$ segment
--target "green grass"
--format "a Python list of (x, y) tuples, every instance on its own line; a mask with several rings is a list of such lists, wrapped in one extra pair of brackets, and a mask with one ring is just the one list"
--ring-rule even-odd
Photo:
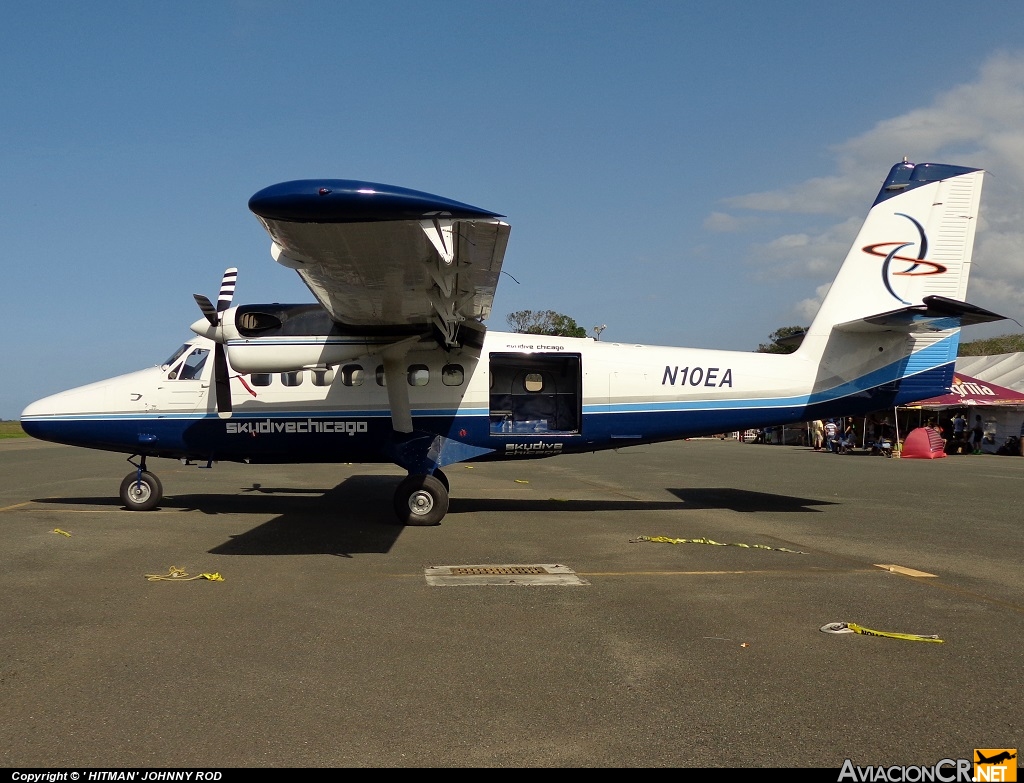
[(0, 421), (0, 439), (15, 438), (28, 437), (21, 427), (20, 422), (16, 421)]

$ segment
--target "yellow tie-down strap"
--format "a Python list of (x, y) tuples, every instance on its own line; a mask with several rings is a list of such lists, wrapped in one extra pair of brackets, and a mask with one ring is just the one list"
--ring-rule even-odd
[(881, 631), (867, 628), (854, 623), (836, 622), (823, 625), (820, 630), (827, 633), (855, 633), (863, 635), (912, 641), (917, 641), (939, 643), (944, 643), (944, 640), (935, 635), (923, 635)]
[(806, 553), (790, 549), (778, 547), (773, 547), (761, 544), (733, 543), (724, 543), (715, 541), (708, 538), (682, 539), (684, 538), (672, 538), (661, 536), (641, 536), (633, 540), (633, 542), (645, 542), (679, 544), (689, 543), (692, 544), (703, 544), (717, 546), (728, 546), (775, 551), (799, 554), (806, 554)]
[(205, 579), (211, 581), (224, 581), (223, 577), (218, 572), (210, 573), (203, 573), (193, 576), (189, 576), (185, 569), (174, 566), (171, 566), (167, 574), (147, 574), (143, 576), (149, 581), (191, 581), (199, 579)]
[(936, 635), (922, 635), (880, 631), (866, 628), (853, 623), (847, 623), (847, 626), (856, 633), (865, 635), (914, 641), (918, 641), (940, 643), (945, 642)]

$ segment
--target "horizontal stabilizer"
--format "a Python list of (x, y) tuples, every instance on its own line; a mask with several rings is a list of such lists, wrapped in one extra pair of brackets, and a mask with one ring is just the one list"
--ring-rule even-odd
[(923, 296), (923, 304), (911, 306), (878, 314), (836, 325), (834, 330), (857, 333), (886, 331), (911, 333), (922, 332), (935, 332), (983, 323), (1007, 319), (1005, 317), (966, 302), (935, 295)]

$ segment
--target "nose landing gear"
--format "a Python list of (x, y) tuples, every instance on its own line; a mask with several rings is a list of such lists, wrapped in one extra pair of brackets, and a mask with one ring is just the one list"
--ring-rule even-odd
[(163, 497), (163, 491), (161, 483), (157, 477), (146, 470), (145, 457), (142, 457), (139, 465), (136, 466), (136, 470), (128, 474), (123, 480), (120, 487), (120, 499), (127, 509), (135, 511), (146, 511), (151, 510), (159, 504)]

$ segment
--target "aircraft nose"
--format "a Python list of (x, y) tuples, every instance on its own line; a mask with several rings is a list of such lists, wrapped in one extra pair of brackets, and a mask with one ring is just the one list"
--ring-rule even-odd
[(22, 413), (22, 421), (52, 417), (58, 417), (93, 412), (104, 409), (109, 387), (108, 382), (99, 382), (58, 393), (45, 397), (30, 404)]
[(21, 427), (28, 435), (43, 440), (53, 440), (52, 431), (55, 426), (59, 426), (60, 416), (68, 412), (67, 392), (63, 392), (46, 397), (29, 404), (21, 413)]
[(53, 416), (60, 408), (56, 400), (62, 395), (59, 394), (46, 397), (31, 403), (22, 411), (21, 416), (22, 422), (27, 418), (33, 418), (43, 416)]

